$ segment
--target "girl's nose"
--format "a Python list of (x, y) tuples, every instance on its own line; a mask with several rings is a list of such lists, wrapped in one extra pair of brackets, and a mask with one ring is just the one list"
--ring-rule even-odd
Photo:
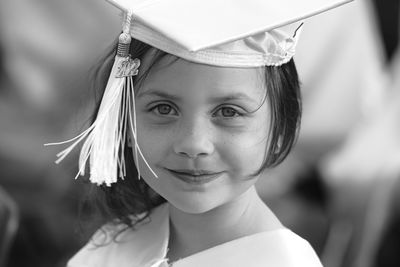
[(182, 125), (175, 141), (173, 149), (176, 154), (190, 158), (195, 158), (203, 156), (211, 155), (214, 151), (214, 145), (212, 141), (212, 130), (203, 123), (199, 122), (193, 122)]

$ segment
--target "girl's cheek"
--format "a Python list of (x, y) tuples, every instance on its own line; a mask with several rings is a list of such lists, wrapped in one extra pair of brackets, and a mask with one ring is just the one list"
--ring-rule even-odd
[(152, 158), (156, 157), (158, 155), (162, 155), (165, 151), (169, 149), (168, 146), (170, 146), (173, 142), (174, 131), (172, 127), (168, 127), (157, 125), (150, 125), (146, 124), (145, 126), (141, 125), (138, 126), (138, 135), (139, 145), (143, 153)]
[(222, 141), (223, 144), (229, 149), (230, 147), (235, 148), (246, 151), (249, 150), (259, 150), (260, 146), (263, 146), (266, 142), (268, 138), (268, 130), (264, 127), (260, 127), (258, 126), (254, 127), (248, 126), (246, 129), (238, 131), (230, 131), (225, 133), (216, 138)]
[(217, 146), (222, 160), (232, 169), (232, 172), (236, 172), (240, 175), (248, 175), (255, 172), (262, 164), (266, 155), (267, 145), (267, 133), (261, 132), (255, 131), (257, 132), (249, 132), (246, 134), (232, 134), (223, 138), (220, 138), (220, 140), (225, 140)]

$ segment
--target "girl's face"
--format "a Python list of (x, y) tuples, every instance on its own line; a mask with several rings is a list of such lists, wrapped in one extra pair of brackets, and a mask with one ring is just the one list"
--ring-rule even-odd
[[(202, 213), (232, 201), (253, 186), (257, 177), (250, 176), (260, 168), (266, 155), (267, 139), (270, 125), (268, 101), (264, 101), (266, 92), (263, 68), (225, 68), (193, 63), (181, 59), (175, 60), (167, 56), (151, 70), (139, 89), (136, 98), (136, 107), (138, 138), (139, 144), (144, 156), (159, 178), (155, 178), (145, 166), (144, 162), (139, 162), (141, 174), (147, 184), (179, 210), (190, 213)], [(144, 72), (148, 66), (145, 60), (140, 69)]]

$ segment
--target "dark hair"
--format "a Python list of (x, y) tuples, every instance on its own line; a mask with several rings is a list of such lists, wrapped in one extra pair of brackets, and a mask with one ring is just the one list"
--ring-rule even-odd
[[(267, 150), (266, 157), (262, 166), (254, 175), (260, 174), (263, 170), (277, 165), (283, 161), (290, 151), (297, 138), (301, 115), (301, 101), (298, 77), (296, 68), (293, 59), (288, 62), (279, 67), (271, 66), (265, 66), (266, 88), (267, 88), (266, 99), (269, 103), (271, 108), (271, 125), (269, 135), (269, 144)], [(166, 201), (153, 191), (142, 179), (138, 179), (136, 169), (130, 148), (125, 148), (125, 157), (127, 170), (125, 179), (119, 181), (113, 184), (109, 187), (105, 186), (92, 186), (89, 200), (96, 208), (96, 210), (101, 219), (99, 224), (112, 221), (125, 224), (128, 227), (134, 227), (138, 222), (147, 217), (154, 208)], [(93, 87), (97, 90), (101, 88), (100, 95), (104, 91), (108, 76), (112, 67), (115, 50), (114, 48), (97, 68), (94, 74)], [(137, 40), (132, 40), (130, 53), (133, 58), (143, 59), (144, 55), (153, 47)], [(139, 80), (145, 79), (148, 73), (155, 64), (162, 58), (168, 54), (159, 50), (152, 60), (150, 66), (145, 73), (140, 76)], [(94, 114), (94, 118), (97, 113), (100, 101), (98, 101), (97, 109)], [(138, 217), (142, 212), (146, 215)]]

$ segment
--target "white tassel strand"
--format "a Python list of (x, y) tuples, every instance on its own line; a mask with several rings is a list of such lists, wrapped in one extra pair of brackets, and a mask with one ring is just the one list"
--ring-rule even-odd
[(140, 64), (140, 59), (131, 59), (129, 55), (129, 46), (131, 39), (129, 32), (131, 15), (128, 14), (124, 28), (124, 32), (120, 35), (117, 54), (107, 83), (96, 119), (89, 128), (74, 138), (63, 142), (46, 144), (44, 145), (58, 145), (73, 142), (69, 147), (57, 154), (57, 163), (61, 162), (83, 139), (86, 139), (81, 149), (79, 160), (79, 170), (76, 178), (80, 175), (85, 175), (85, 167), (88, 160), (90, 161), (90, 181), (98, 185), (104, 184), (109, 186), (113, 183), (117, 182), (118, 176), (122, 179), (126, 176), (126, 164), (124, 156), (124, 150), (127, 136), (127, 132), (130, 128), (133, 138), (134, 158), (139, 177), (140, 175), (139, 157), (141, 157), (146, 166), (156, 178), (157, 176), (151, 168), (144, 157), (138, 145), (135, 108), (135, 95), (133, 85), (133, 76), (137, 75)]

